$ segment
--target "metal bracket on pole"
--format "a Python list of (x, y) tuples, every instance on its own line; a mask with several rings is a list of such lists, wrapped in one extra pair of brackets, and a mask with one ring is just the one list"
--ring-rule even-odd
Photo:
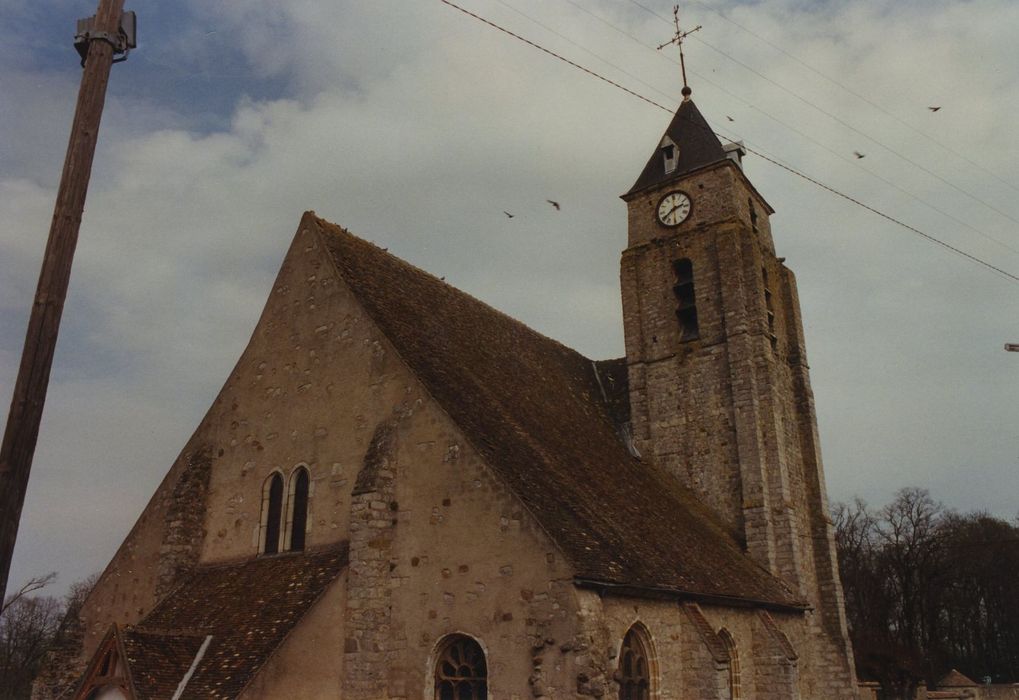
[(136, 14), (132, 11), (126, 11), (121, 14), (119, 27), (117, 33), (104, 32), (95, 30), (95, 16), (77, 20), (77, 28), (73, 43), (81, 58), (81, 64), (84, 68), (87, 57), (89, 45), (94, 40), (105, 41), (112, 46), (115, 57), (113, 63), (125, 61), (130, 50), (136, 48)]

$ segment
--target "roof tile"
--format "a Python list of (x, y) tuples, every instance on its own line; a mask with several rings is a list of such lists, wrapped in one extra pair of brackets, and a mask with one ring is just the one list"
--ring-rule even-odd
[(581, 579), (695, 595), (742, 599), (791, 606), (798, 604), (783, 584), (746, 556), (711, 512), (657, 464), (632, 458), (617, 433), (616, 420), (626, 414), (619, 409), (622, 361), (600, 364), (613, 377), (615, 399), (607, 397), (604, 378), (591, 360), (337, 226), (310, 215), (303, 222), (317, 227), (340, 275), (418, 378), (569, 558)]
[(182, 698), (234, 698), (241, 692), (292, 629), (347, 564), (347, 547), (345, 543), (334, 547), (226, 563), (200, 566), (180, 585), (163, 599), (138, 625), (128, 630), (124, 637), (132, 678), (141, 697), (156, 699), (170, 698), (192, 663), (199, 648), (207, 635), (213, 636), (211, 642), (189, 681)]

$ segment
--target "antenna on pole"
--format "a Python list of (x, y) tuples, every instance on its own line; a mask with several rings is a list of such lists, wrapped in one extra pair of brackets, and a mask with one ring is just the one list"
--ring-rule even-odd
[(671, 40), (656, 47), (660, 50), (667, 46), (674, 44), (678, 45), (679, 49), (681, 70), (683, 81), (682, 93), (684, 101), (688, 100), (692, 92), (688, 85), (685, 67), (685, 60), (683, 50), (683, 41), (686, 37), (702, 28), (701, 24), (692, 29), (685, 32), (681, 30), (678, 16), (679, 6), (675, 5), (673, 9), (675, 29), (675, 35)]

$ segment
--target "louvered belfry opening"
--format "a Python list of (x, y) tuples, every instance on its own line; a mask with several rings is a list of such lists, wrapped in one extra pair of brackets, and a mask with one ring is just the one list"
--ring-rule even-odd
[(699, 335), (693, 269), (692, 262), (686, 257), (673, 262), (673, 269), (675, 276), (675, 283), (673, 291), (677, 301), (676, 314), (680, 327), (680, 340), (684, 342), (697, 339)]

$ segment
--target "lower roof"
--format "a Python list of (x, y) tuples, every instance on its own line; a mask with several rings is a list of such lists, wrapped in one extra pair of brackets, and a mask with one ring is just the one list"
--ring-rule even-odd
[(122, 632), (121, 636), (131, 680), (138, 698), (170, 699), (182, 681), (186, 681), (181, 698), (236, 698), (306, 613), (347, 565), (348, 549), (345, 543), (328, 548), (256, 558), (243, 561), (199, 566), (137, 625)]

